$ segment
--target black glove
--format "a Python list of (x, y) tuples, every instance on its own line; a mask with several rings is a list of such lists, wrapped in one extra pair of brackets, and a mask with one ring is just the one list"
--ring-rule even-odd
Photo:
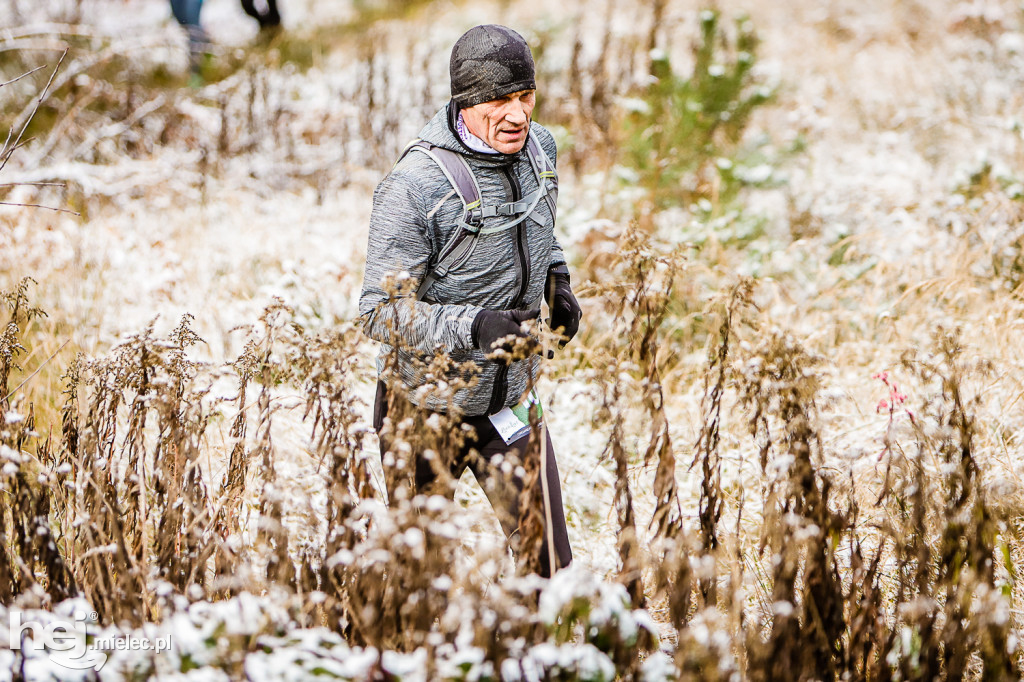
[(559, 342), (559, 348), (564, 347), (566, 343), (574, 337), (579, 328), (579, 324), (582, 314), (581, 308), (571, 290), (568, 269), (562, 264), (549, 269), (546, 285), (546, 299), (549, 305), (550, 317), (549, 325), (551, 329), (556, 331), (562, 327), (562, 334), (567, 338)]
[(539, 309), (531, 310), (513, 310), (503, 311), (481, 310), (474, 319), (471, 330), (473, 345), (487, 353), (500, 349), (510, 351), (513, 347), (511, 342), (497, 343), (503, 338), (511, 335), (515, 337), (530, 338), (529, 334), (523, 331), (521, 326), (523, 322), (538, 318), (540, 313)]

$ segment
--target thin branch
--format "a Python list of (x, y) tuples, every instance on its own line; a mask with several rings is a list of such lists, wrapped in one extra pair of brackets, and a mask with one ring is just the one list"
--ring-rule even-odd
[(0, 183), (0, 188), (22, 186), (50, 186), (65, 187), (67, 183), (59, 182), (41, 182), (24, 182), (4, 183)]
[(68, 213), (79, 217), (81, 214), (72, 210), (36, 204), (5, 202), (0, 201), (0, 205), (23, 207), (38, 208), (59, 212)]
[[(47, 96), (50, 87), (69, 50), (65, 49), (60, 58), (43, 90), (40, 94), (31, 113), (22, 126), (15, 141), (15, 148), (20, 143), (25, 132), (29, 124), (34, 117), (39, 107)], [(0, 171), (2, 171), (10, 157), (7, 148), (7, 144), (5, 143), (2, 160), (0, 160)]]
[(45, 65), (41, 65), (13, 79), (3, 83), (0, 83), (0, 87), (6, 86), (16, 82), (40, 70), (45, 67)]
[[(4, 161), (12, 155), (16, 151), (22, 147), (26, 146), (36, 138), (31, 137), (26, 140), (24, 140), (12, 147), (7, 151), (3, 153)], [(7, 140), (9, 141), (10, 137), (10, 132)], [(5, 142), (5, 150), (7, 145)]]
[(39, 373), (43, 367), (51, 361), (69, 342), (67, 339), (49, 358), (42, 363), (40, 365), (35, 371), (26, 378), (4, 398), (3, 402), (7, 401), (27, 383)]
[(1, 156), (2, 154), (5, 158), (10, 154), (6, 151), (10, 143), (14, 130), (13, 125), (8, 131), (8, 133), (3, 145), (3, 149), (0, 153)]

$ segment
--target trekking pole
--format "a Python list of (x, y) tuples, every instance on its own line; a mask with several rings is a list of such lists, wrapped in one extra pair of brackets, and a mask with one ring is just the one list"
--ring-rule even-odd
[[(541, 413), (540, 434), (540, 454), (541, 458), (540, 465), (542, 491), (545, 519), (545, 536), (547, 540), (547, 544), (549, 563), (549, 577), (553, 577), (556, 567), (555, 560), (552, 515), (547, 470), (547, 436), (546, 421)], [(542, 359), (551, 357), (552, 353), (542, 336)], [(538, 395), (538, 405), (540, 405), (540, 399)], [(551, 307), (549, 301), (549, 312)]]
[(541, 438), (541, 446), (540, 450), (541, 460), (541, 466), (542, 488), (545, 516), (545, 523), (550, 575), (553, 576), (556, 567), (555, 560), (552, 517), (549, 488), (547, 474), (547, 450), (546, 446), (547, 436), (546, 425), (542, 419), (540, 432)]

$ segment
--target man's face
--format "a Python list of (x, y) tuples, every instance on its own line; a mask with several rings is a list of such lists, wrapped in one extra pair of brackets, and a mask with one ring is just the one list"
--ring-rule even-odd
[(462, 110), (463, 120), (469, 131), (481, 139), (498, 152), (509, 154), (515, 153), (522, 149), (526, 141), (532, 112), (535, 105), (535, 90), (526, 90), (509, 94), (497, 99), (482, 103)]

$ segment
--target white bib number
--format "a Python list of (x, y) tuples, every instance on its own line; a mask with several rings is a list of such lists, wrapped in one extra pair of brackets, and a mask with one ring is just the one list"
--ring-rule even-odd
[(533, 404), (537, 406), (538, 414), (542, 417), (543, 413), (539, 399), (536, 394), (535, 390), (531, 390), (522, 401), (512, 407), (505, 407), (497, 413), (488, 417), (507, 446), (528, 434), (530, 429), (529, 420), (529, 412)]

